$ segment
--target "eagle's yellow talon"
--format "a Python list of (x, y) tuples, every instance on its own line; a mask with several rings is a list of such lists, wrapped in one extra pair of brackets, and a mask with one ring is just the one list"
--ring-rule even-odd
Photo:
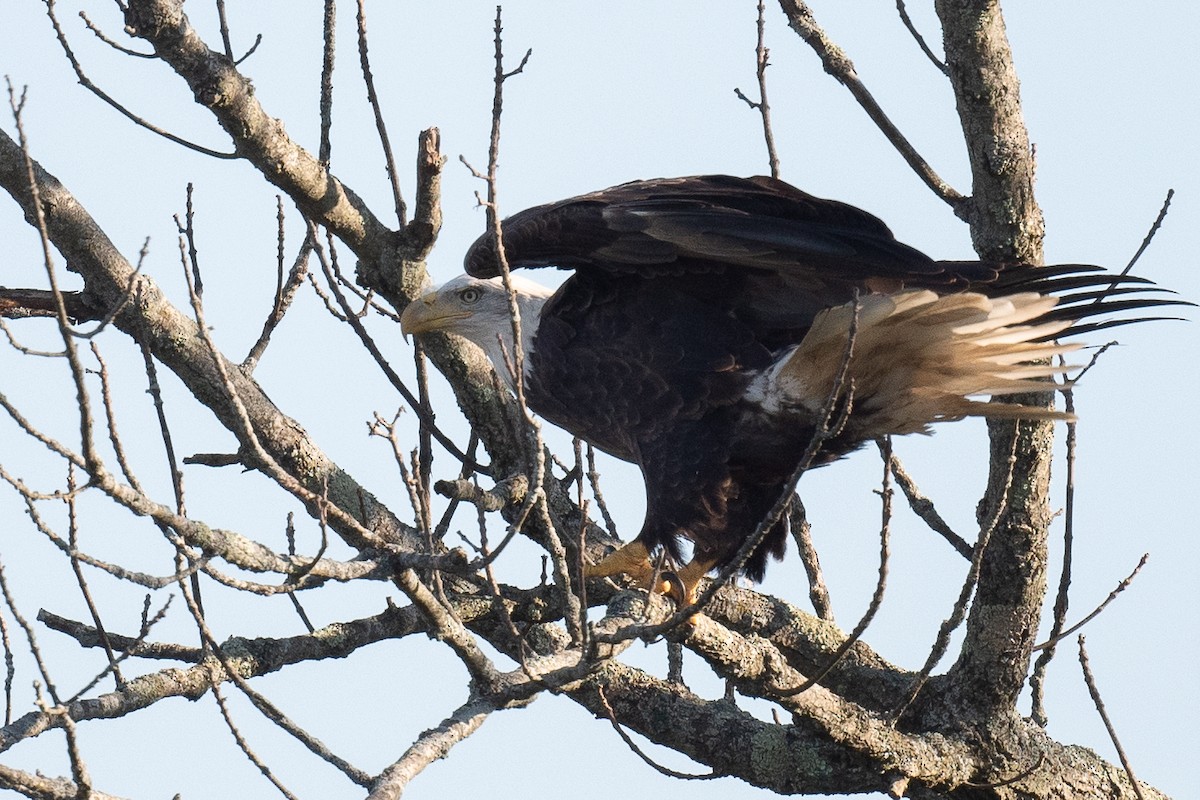
[(584, 566), (584, 578), (608, 577), (623, 574), (628, 575), (644, 588), (649, 588), (654, 569), (650, 561), (648, 550), (640, 540), (635, 540), (606, 555), (599, 563)]

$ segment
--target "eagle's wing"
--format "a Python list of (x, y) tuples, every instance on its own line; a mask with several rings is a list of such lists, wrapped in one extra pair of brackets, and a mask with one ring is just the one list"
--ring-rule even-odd
[[(832, 271), (849, 278), (941, 273), (942, 268), (921, 252), (897, 241), (882, 220), (852, 206), (811, 196), (783, 182), (765, 177), (745, 179), (720, 175), (638, 181), (523, 211), (503, 222), (506, 255), (511, 267), (556, 267), (579, 270), (594, 269), (645, 276), (743, 267), (790, 272)], [(492, 236), (481, 237), (466, 255), (466, 272), (481, 277), (491, 277), (498, 273)]]
[[(940, 294), (967, 290), (994, 297), (1023, 292), (1056, 295), (1059, 304), (1043, 318), (1074, 321), (1095, 316), (1181, 303), (1153, 294), (1162, 291), (1145, 279), (1111, 274), (1096, 266), (1079, 264), (1037, 266), (966, 261), (937, 261), (896, 239), (883, 221), (851, 205), (812, 196), (782, 181), (762, 176), (747, 179), (718, 175), (637, 181), (520, 212), (502, 223), (506, 256), (510, 268), (553, 266), (585, 273), (650, 277), (703, 275), (713, 291), (726, 292), (723, 302), (771, 341), (779, 331), (804, 330), (821, 309), (849, 303), (858, 292), (892, 293), (905, 289), (930, 289)], [(480, 278), (500, 273), (493, 234), (481, 236), (466, 254), (465, 271)], [(1071, 327), (1072, 334), (1135, 320), (1105, 319)]]

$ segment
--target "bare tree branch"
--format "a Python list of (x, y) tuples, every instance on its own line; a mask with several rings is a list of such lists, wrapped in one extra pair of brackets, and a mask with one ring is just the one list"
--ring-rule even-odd
[(1093, 676), (1086, 650), (1084, 637), (1078, 637), (1079, 652), (1079, 659), (1084, 675), (1086, 685), (1105, 726), (1135, 793), (1140, 800), (1145, 800), (1140, 783), (1137, 779), (1127, 756), (1118, 738), (1114, 727), (1108, 715)]
[(488, 701), (474, 700), (462, 706), (436, 727), (425, 731), (400, 759), (384, 770), (372, 785), (368, 800), (391, 800), (399, 798), (410, 781), (432, 762), (446, 757), (452, 747), (475, 732), (495, 709)]
[(824, 69), (846, 87), (922, 181), (959, 214), (964, 213), (966, 199), (939, 177), (888, 117), (855, 72), (853, 64), (845, 52), (831, 40), (817, 23), (811, 11), (803, 0), (780, 0), (780, 4), (793, 30), (810, 45), (820, 58)]
[(769, 65), (769, 51), (765, 44), (765, 0), (759, 0), (757, 10), (756, 72), (759, 91), (759, 101), (752, 101), (737, 88), (734, 89), (735, 94), (753, 110), (757, 110), (761, 118), (771, 177), (780, 178), (780, 166), (771, 125), (770, 110), (766, 88), (766, 70)]

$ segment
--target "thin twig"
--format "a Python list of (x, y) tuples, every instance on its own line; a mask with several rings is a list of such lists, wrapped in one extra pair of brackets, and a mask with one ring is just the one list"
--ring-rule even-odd
[(288, 789), (256, 752), (252, 749), (235, 722), (226, 702), (218, 680), (214, 676), (211, 689), (215, 701), (226, 724), (236, 743), (250, 762), (255, 765), (267, 780), (288, 800), (299, 800), (296, 796)]
[[(1141, 244), (1120, 275), (1125, 276), (1130, 272), (1140, 258), (1148, 248), (1167, 216), (1174, 194), (1174, 188), (1168, 190), (1162, 206), (1155, 220), (1148, 231)], [(1095, 302), (1099, 302), (1104, 298), (1100, 297)]]
[(924, 38), (916, 28), (908, 13), (904, 0), (896, 0), (897, 11), (903, 23), (922, 51), (936, 68), (945, 75), (949, 75), (949, 70), (946, 64), (933, 53)]
[(1068, 385), (1064, 388), (1059, 390), (1065, 393), (1070, 390), (1081, 380), (1083, 376), (1095, 366), (1100, 358), (1111, 348), (1119, 345), (1119, 342), (1114, 340), (1108, 342), (1101, 346), (1097, 347), (1089, 361), (1079, 372), (1072, 377)]
[(310, 235), (314, 244), (314, 250), (320, 263), (327, 282), (343, 312), (341, 319), (351, 326), (380, 369), (414, 412), (420, 417), (435, 439), (450, 453), (462, 463), (470, 465), (473, 471), (486, 475), (491, 475), (491, 469), (470, 458), (444, 433), (436, 425), (433, 419), (423, 416), (425, 412), (418, 397), (414, 395), (387, 361), (362, 323), (351, 310), (345, 296), (338, 288), (331, 264), (318, 240), (315, 227), (311, 227)]
[(116, 410), (111, 391), (111, 383), (106, 362), (103, 358), (96, 343), (92, 341), (91, 350), (99, 365), (99, 375), (101, 383), (101, 400), (105, 413), (110, 444), (112, 445), (119, 466), (128, 483), (137, 491), (143, 491), (133, 471), (124, 448), (122, 440), (117, 431), (116, 418)]
[[(1150, 245), (1153, 239), (1164, 222), (1174, 195), (1173, 187), (1167, 193), (1159, 212), (1140, 245), (1128, 263), (1117, 277), (1123, 277), (1129, 274), (1137, 262)], [(1100, 294), (1094, 299), (1093, 304), (1100, 304), (1108, 297), (1107, 292), (1118, 287), (1119, 281), (1115, 280), (1108, 287), (1106, 292)]]
[(809, 597), (816, 615), (822, 620), (833, 621), (834, 617), (830, 595), (823, 576), (823, 572), (811, 534), (811, 526), (807, 519), (806, 510), (798, 494), (793, 496), (790, 512), (789, 525), (807, 576), (809, 587)]
[[(225, 677), (234, 683), (260, 713), (307, 748), (312, 753), (341, 771), (352, 781), (361, 786), (368, 786), (370, 779), (367, 774), (335, 754), (320, 740), (307, 732), (284, 714), (273, 704), (252, 688), (231, 662), (204, 618), (203, 613), (185, 583), (180, 582), (181, 593), (193, 618), (205, 648), (219, 662)], [(287, 790), (275, 780), (266, 765), (253, 756), (242, 740), (231, 719), (227, 718), (227, 722), (239, 744), (260, 770), (288, 797)], [(210, 684), (219, 703), (222, 703), (217, 693), (220, 681), (215, 671), (209, 670)]]
[(67, 480), (68, 496), (66, 500), (68, 523), (68, 540), (71, 548), (70, 563), (83, 598), (98, 633), (118, 690), (124, 686), (125, 680), (119, 669), (116, 656), (109, 641), (105, 627), (101, 619), (100, 614), (85, 577), (80, 560), (76, 556), (78, 548), (78, 520), (76, 500), (74, 493), (76, 486), (74, 465), (68, 465), (68, 476)]
[(186, 187), (185, 216), (185, 223), (181, 224), (178, 215), (174, 217), (178, 231), (182, 238), (181, 245), (186, 240), (187, 248), (187, 259), (190, 264), (192, 273), (191, 280), (196, 297), (202, 298), (204, 289), (199, 265), (194, 222), (195, 215), (194, 202), (194, 184), (190, 181)]
[(331, 142), (333, 87), (333, 73), (335, 62), (336, 5), (334, 0), (324, 0), (322, 64), (320, 80), (320, 95), (319, 106), (320, 132), (318, 160), (322, 167), (329, 168), (331, 156)]
[(1086, 685), (1093, 700), (1095, 707), (1103, 722), (1133, 789), (1139, 800), (1145, 799), (1130, 762), (1119, 740), (1114, 727), (1108, 715), (1091, 671), (1085, 645), (1085, 637), (1081, 635), (1078, 637), (1079, 653), (1079, 659), (1083, 672)]
[(176, 513), (186, 517), (186, 511), (183, 476), (179, 468), (167, 419), (161, 390), (157, 377), (157, 370), (149, 347), (143, 343), (142, 352), (148, 383), (148, 390), (154, 405), (166, 456), (168, 469), (172, 479)]
[(13, 699), (13, 693), (16, 670), (15, 665), (15, 660), (6, 617), (0, 608), (0, 642), (4, 648), (5, 671), (5, 727), (12, 723)]
[(57, 277), (46, 218), (24, 128), (22, 115), (25, 103), (24, 92), (17, 98), (13, 84), (6, 78), (9, 103), (16, 127), (34, 212), (34, 218), (42, 249), (43, 262), (50, 288), (54, 296), (58, 330), (64, 343), (64, 351), (76, 391), (76, 404), (79, 411), (80, 436), (85, 468), (94, 477), (105, 472), (102, 462), (95, 448), (94, 433), (94, 421), (91, 414), (89, 395), (85, 380), (85, 371), (79, 358)]
[(22, 431), (35, 440), (46, 446), (50, 451), (55, 453), (79, 467), (85, 467), (85, 459), (64, 446), (56, 440), (48, 436), (38, 429), (26, 418), (12, 404), (4, 394), (0, 392), (0, 404)]
[(216, 0), (216, 8), (218, 13), (219, 27), (219, 34), (224, 48), (224, 52), (227, 58), (231, 61), (233, 60), (230, 31), (228, 24), (225, 4), (225, 0)]
[(278, 236), (277, 243), (277, 283), (275, 297), (271, 312), (265, 321), (259, 337), (248, 353), (241, 365), (247, 375), (252, 374), (270, 342), (270, 338), (291, 306), (298, 290), (308, 273), (309, 258), (313, 248), (311, 239), (306, 235), (288, 273), (286, 282), (283, 278), (284, 234), (283, 226), (284, 222), (282, 202), (277, 207)]
[[(325, 511), (328, 505), (328, 482), (326, 479), (323, 483), (323, 500), (318, 510), (318, 522), (321, 535), (321, 543), (317, 553), (309, 562), (308, 567), (288, 576), (288, 582), (294, 585), (299, 585), (321, 559), (328, 546), (328, 536), (327, 523)], [(316, 629), (299, 599), (296, 592), (289, 592), (287, 595), (304, 626), (312, 634)], [(286, 536), (288, 543), (288, 552), (290, 556), (296, 556), (294, 518), (290, 511), (287, 519)]]
[(407, 222), (407, 211), (400, 187), (398, 174), (381, 106), (375, 86), (373, 74), (370, 67), (366, 21), (365, 0), (357, 0), (357, 26), (360, 63), (368, 99), (374, 115), (377, 133), (384, 153), (386, 170), (392, 190), (395, 210), (399, 226), (404, 227)]
[(1120, 594), (1129, 587), (1134, 579), (1145, 565), (1149, 557), (1148, 553), (1142, 555), (1138, 563), (1130, 574), (1120, 582), (1096, 608), (1077, 623), (1064, 630), (1055, 637), (1033, 647), (1034, 651), (1049, 649), (1062, 639), (1078, 631), (1101, 613)]
[(56, 701), (53, 706), (47, 702), (42, 694), (40, 685), (35, 682), (36, 705), (47, 716), (60, 720), (65, 736), (68, 756), (77, 789), (75, 796), (76, 800), (90, 800), (93, 794), (90, 775), (80, 753), (75, 722), (67, 708)]
[[(972, 558), (973, 548), (947, 524), (937, 511), (932, 501), (921, 493), (914, 480), (904, 468), (898, 456), (893, 454), (891, 459), (893, 476), (908, 500), (911, 509), (926, 523), (929, 528), (943, 537), (961, 555), (968, 560)], [(882, 450), (882, 443), (876, 443)]]
[(745, 102), (753, 110), (760, 112), (767, 151), (771, 178), (779, 179), (780, 174), (780, 166), (774, 140), (770, 117), (770, 109), (766, 89), (766, 70), (769, 65), (769, 50), (765, 45), (764, 37), (765, 23), (765, 0), (759, 0), (757, 10), (756, 72), (758, 84), (760, 101), (756, 102), (752, 101), (738, 88), (734, 89), (736, 96)]
[(418, 434), (419, 468), (418, 477), (423, 493), (428, 496), (431, 490), (434, 458), (432, 433), (424, 423), (425, 419), (436, 420), (436, 415), (430, 395), (428, 364), (423, 348), (419, 341), (414, 341), (413, 357), (419, 400), (422, 412), (418, 417)]
[(167, 131), (134, 114), (97, 86), (86, 75), (68, 42), (65, 34), (54, 12), (55, 0), (44, 0), (47, 8), (47, 12), (59, 42), (74, 70), (78, 81), (81, 85), (137, 125), (144, 128), (188, 149), (217, 158), (226, 159), (235, 159), (241, 156), (236, 152), (220, 152), (189, 141)]
[(44, 660), (33, 629), (19, 610), (9, 586), (2, 562), (0, 562), (0, 592), (14, 619), (24, 632), (30, 653), (34, 659), (43, 682), (55, 705), (60, 705), (57, 690)]
[(794, 31), (808, 43), (821, 59), (824, 69), (847, 88), (908, 164), (935, 194), (958, 212), (969, 201), (940, 177), (887, 116), (856, 73), (853, 64), (844, 51), (833, 42), (816, 22), (811, 11), (803, 0), (781, 0), (781, 5)]
[(1074, 418), (1075, 407), (1073, 390), (1069, 387), (1062, 390), (1065, 412), (1071, 417), (1067, 423), (1066, 445), (1066, 475), (1062, 566), (1052, 614), (1051, 628), (1046, 646), (1035, 661), (1030, 678), (1031, 700), (1031, 717), (1036, 724), (1044, 727), (1049, 723), (1044, 704), (1045, 677), (1050, 661), (1054, 658), (1057, 642), (1062, 638), (1069, 606), (1069, 593), (1072, 577), (1074, 538), (1076, 459), (1077, 453), (1077, 424)]
[(620, 724), (605, 694), (602, 686), (597, 686), (597, 692), (603, 708), (613, 728), (630, 750), (649, 766), (661, 774), (671, 778), (683, 780), (709, 780), (724, 776), (714, 770), (705, 774), (682, 773), (666, 767), (656, 762), (641, 749), (632, 739)]
[(233, 63), (235, 67), (239, 66), (251, 56), (259, 47), (263, 40), (263, 35), (260, 33), (256, 35), (254, 43), (250, 47), (241, 57), (234, 59)]
[[(106, 572), (119, 580), (123, 580), (150, 589), (160, 589), (175, 584), (181, 575), (174, 574), (163, 577), (158, 577), (126, 569), (118, 565), (103, 561), (75, 548), (65, 539), (57, 535), (45, 521), (37, 510), (36, 499), (65, 499), (69, 493), (62, 493), (62, 496), (43, 496), (31, 491), (19, 480), (12, 476), (0, 465), (0, 477), (11, 485), (23, 496), (27, 505), (26, 511), (36, 528), (56, 547), (64, 554), (83, 563)], [(198, 569), (200, 565), (195, 565), (187, 574)]]
[[(550, 553), (555, 578), (564, 606), (564, 620), (573, 643), (580, 644), (585, 639), (586, 610), (574, 592), (565, 548), (549, 509), (544, 483), (546, 476), (545, 448), (543, 444), (540, 425), (530, 412), (525, 394), (524, 377), (524, 354), (521, 315), (505, 251), (502, 226), (498, 208), (498, 170), (504, 83), (522, 72), (533, 52), (528, 49), (517, 67), (509, 72), (504, 69), (503, 32), (501, 7), (497, 6), (494, 24), (494, 61), (493, 82), (494, 88), (486, 181), (487, 193), (486, 209), (488, 225), (495, 242), (496, 263), (506, 292), (514, 346), (509, 367), (512, 374), (514, 393), (523, 418), (529, 447), (526, 455), (531, 488), (519, 518), (533, 512), (538, 514), (545, 534), (544, 544)], [(521, 527), (515, 523), (510, 533)]]
[(83, 21), (85, 25), (98, 39), (119, 52), (133, 57), (147, 59), (154, 59), (158, 57), (153, 53), (143, 53), (125, 47), (109, 37), (90, 19), (85, 11), (80, 11), (79, 16)]
[(782, 693), (781, 696), (794, 696), (806, 691), (823, 680), (837, 665), (851, 648), (860, 640), (881, 606), (886, 586), (888, 571), (890, 531), (893, 491), (891, 487), (891, 469), (892, 459), (891, 436), (884, 437), (882, 451), (884, 471), (880, 493), (882, 499), (880, 538), (880, 558), (876, 588), (866, 611), (851, 633), (842, 642), (824, 666), (816, 671), (800, 686)]
[(132, 299), (135, 291), (140, 285), (140, 278), (148, 250), (150, 240), (148, 236), (144, 241), (139, 253), (137, 264), (124, 289), (121, 297), (99, 321), (96, 327), (88, 332), (74, 331), (73, 334), (77, 339), (90, 340), (96, 337), (109, 326), (119, 313), (123, 311)]
[[(106, 633), (102, 642), (99, 630), (91, 629), (92, 641), (99, 643), (106, 648), (110, 647), (121, 650), (121, 654), (113, 662), (77, 691), (66, 701), (67, 705), (76, 702), (101, 682), (116, 665), (134, 656), (132, 651), (141, 647), (154, 626), (164, 618), (172, 599), (169, 595), (163, 606), (153, 617), (149, 616), (150, 595), (145, 595), (141, 626), (138, 637), (132, 641)], [(42, 609), (38, 615), (38, 620), (49, 627), (54, 627), (49, 620), (50, 615)], [(118, 690), (127, 687), (123, 681), (118, 686)]]
[(607, 532), (614, 538), (619, 538), (618, 530), (614, 520), (610, 513), (602, 493), (600, 485), (600, 474), (596, 467), (595, 450), (591, 443), (585, 443), (585, 448), (587, 468), (586, 474), (593, 497), (604, 521)]

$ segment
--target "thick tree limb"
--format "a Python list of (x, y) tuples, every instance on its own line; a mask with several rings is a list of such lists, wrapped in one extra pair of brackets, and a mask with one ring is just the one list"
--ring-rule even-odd
[[(1053, 425), (1045, 422), (988, 421), (991, 438), (990, 472), (986, 498), (980, 507), (980, 522), (993, 514), (1009, 472), (1010, 452), (1016, 460), (1006, 506), (983, 560), (977, 590), (959, 660), (951, 670), (952, 692), (947, 699), (951, 707), (982, 719), (1012, 709), (1027, 676), (1046, 586), (1047, 532), (1051, 517), (1048, 498)], [(973, 188), (969, 215), (973, 244), (982, 259), (1037, 264), (1042, 262), (1043, 220), (1034, 196), (1034, 163), (1020, 107), (1019, 86), (998, 0), (940, 0), (934, 5), (942, 21), (945, 52), (972, 168)], [(1053, 395), (1012, 398), (1028, 405), (1050, 405)]]
[[(8, 789), (37, 800), (77, 800), (80, 796), (80, 787), (75, 783), (65, 778), (50, 778), (40, 774), (32, 774), (0, 764), (0, 788)], [(90, 789), (86, 796), (92, 800), (121, 800), (116, 796)]]
[(943, 26), (943, 43), (972, 171), (972, 193), (966, 215), (976, 252), (984, 260), (1037, 264), (1042, 262), (1043, 217), (1034, 195), (1034, 161), (1021, 110), (1018, 81), (998, 0), (936, 0), (935, 8)]
[[(47, 290), (25, 289), (0, 287), (0, 317), (15, 318), (42, 317), (54, 318), (57, 314), (57, 306), (53, 292)], [(101, 310), (88, 306), (80, 292), (62, 292), (61, 296), (68, 316), (73, 321), (91, 321), (103, 319), (105, 315)]]
[[(879, 716), (819, 687), (783, 701), (793, 716), (790, 726), (764, 723), (723, 700), (705, 701), (680, 684), (660, 680), (617, 662), (608, 662), (591, 678), (566, 693), (598, 716), (607, 716), (599, 691), (601, 687), (621, 725), (686, 754), (720, 774), (731, 775), (780, 794), (891, 792), (903, 787), (909, 798), (987, 800), (1087, 798), (1100, 797), (1134, 800), (1137, 796), (1122, 768), (1109, 764), (1088, 748), (1065, 746), (1049, 738), (1041, 728), (1013, 713), (999, 715), (965, 735), (959, 720), (943, 719), (940, 730), (890, 729)], [(710, 619), (675, 633), (686, 646), (702, 655), (722, 674), (744, 682), (743, 688), (768, 698), (774, 681), (793, 681), (800, 677), (779, 658), (783, 653), (759, 637), (736, 635)], [(666, 618), (671, 610), (660, 598), (650, 606), (650, 621)], [(1144, 797), (1166, 800), (1165, 796), (1142, 784)], [(705, 611), (712, 615), (721, 603), (713, 602)]]

